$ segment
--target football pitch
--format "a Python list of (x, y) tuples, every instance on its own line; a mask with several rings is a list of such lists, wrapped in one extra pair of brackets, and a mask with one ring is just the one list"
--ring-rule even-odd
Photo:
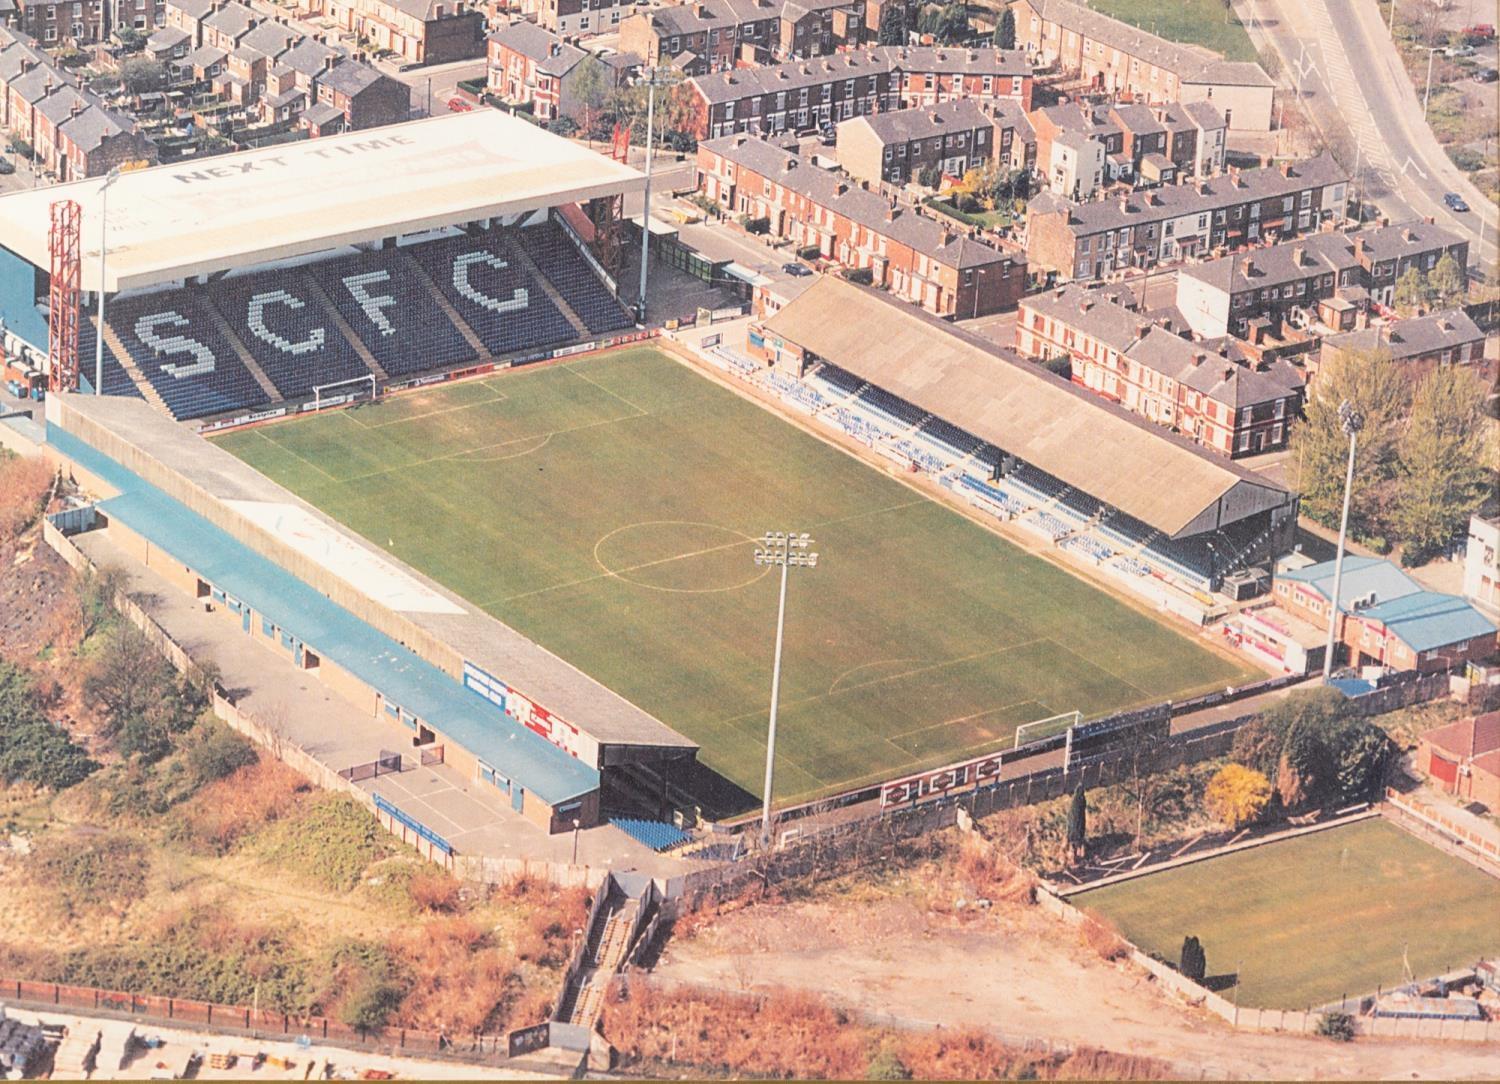
[(1241, 973), (1239, 1003), (1248, 1007), (1300, 1010), (1393, 987), (1404, 980), (1403, 949), (1416, 979), (1427, 979), (1500, 951), (1500, 887), (1494, 879), (1377, 818), (1236, 852), (1072, 896), (1074, 904), (1107, 917), (1144, 952), (1158, 954), (1176, 964), (1184, 936), (1197, 935), (1204, 948), (1210, 976)]
[(651, 347), (641, 346), (399, 396), (374, 404), (224, 435), (217, 443), (346, 525), (562, 657), (701, 745), (701, 761), (741, 789), (742, 808), (762, 785), (778, 577), (752, 563), (753, 540), (768, 530), (810, 531), (821, 556), (816, 569), (794, 569), (789, 589), (777, 762), (777, 804), (804, 800), (1005, 746), (1019, 724), (1075, 709), (1089, 716), (1242, 682), (1258, 675), (804, 432)]

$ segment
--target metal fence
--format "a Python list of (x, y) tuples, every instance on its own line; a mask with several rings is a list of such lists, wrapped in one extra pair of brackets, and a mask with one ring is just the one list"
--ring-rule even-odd
[(402, 758), (400, 753), (381, 750), (376, 760), (352, 766), (336, 773), (341, 777), (351, 782), (358, 782), (375, 778), (382, 774), (399, 773), (402, 769)]
[(372, 796), (378, 814), (383, 814), (412, 832), (444, 855), (451, 856), (453, 852), (452, 846), (446, 839), (400, 809), (376, 792)]

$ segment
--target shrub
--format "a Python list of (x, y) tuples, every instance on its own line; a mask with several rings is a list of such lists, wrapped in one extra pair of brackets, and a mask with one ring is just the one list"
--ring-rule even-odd
[(1204, 804), (1208, 812), (1233, 831), (1259, 819), (1269, 804), (1272, 793), (1270, 782), (1264, 774), (1238, 764), (1228, 764), (1219, 770), (1210, 781), (1204, 793)]
[(259, 755), (254, 744), (222, 723), (206, 720), (194, 730), (193, 740), (187, 745), (185, 753), (186, 766), (199, 787), (224, 779), (242, 769), (258, 763)]
[(1124, 958), (1129, 952), (1129, 946), (1110, 922), (1093, 916), (1087, 916), (1080, 928), (1080, 936), (1084, 945), (1095, 952), (1105, 961), (1113, 961)]
[(1351, 1042), (1355, 1037), (1354, 1018), (1349, 1014), (1341, 1012), (1329, 1012), (1323, 1014), (1319, 1019), (1315, 1029), (1317, 1035), (1343, 1042)]
[(410, 880), (409, 889), (411, 900), (418, 910), (439, 913), (452, 913), (458, 911), (461, 900), (461, 885), (453, 876), (437, 871), (419, 873)]
[(281, 762), (265, 758), (244, 766), (227, 776), (203, 787), (181, 806), (172, 829), (173, 836), (191, 845), (220, 854), (226, 853), (247, 835), (292, 810), (298, 794), (308, 791), (310, 785), (297, 772)]
[(865, 1070), (864, 1079), (886, 1081), (911, 1079), (911, 1072), (894, 1051), (888, 1048), (882, 1048), (871, 1060)]
[(29, 860), (29, 874), (38, 886), (54, 894), (70, 913), (82, 909), (128, 902), (137, 893), (150, 867), (149, 854), (141, 843), (128, 837), (116, 835), (85, 835), (71, 834), (45, 837), (34, 849)]
[(77, 785), (99, 768), (99, 764), (87, 756), (83, 748), (75, 744), (67, 733), (44, 718), (37, 704), (31, 678), (13, 664), (0, 660), (0, 780), (7, 784), (22, 782), (59, 790)]
[(343, 1023), (362, 1032), (377, 1031), (384, 1027), (392, 1014), (399, 1006), (403, 998), (403, 991), (392, 983), (378, 980), (365, 980), (355, 987), (344, 1001), (339, 1016)]
[(347, 796), (326, 793), (318, 795), (298, 816), (282, 819), (271, 828), (265, 856), (303, 878), (333, 891), (349, 891), (357, 885), (361, 874), (371, 863), (392, 852), (394, 847), (371, 813)]
[(55, 474), (42, 460), (17, 456), (8, 456), (0, 460), (0, 543), (12, 541), (22, 532), (36, 522), (41, 513)]

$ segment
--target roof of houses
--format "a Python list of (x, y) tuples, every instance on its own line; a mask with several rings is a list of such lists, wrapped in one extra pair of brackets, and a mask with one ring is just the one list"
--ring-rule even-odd
[(1000, 76), (1028, 76), (1034, 73), (1034, 65), (1024, 50), (1003, 50), (985, 47), (969, 48), (954, 46), (881, 46), (894, 69), (906, 72), (927, 72), (943, 74), (964, 74)]
[(205, 45), (199, 47), (188, 54), (185, 60), (195, 68), (207, 69), (224, 61), (228, 54), (222, 49), (212, 46)]
[(352, 96), (359, 94), (387, 77), (370, 65), (362, 62), (345, 59), (340, 61), (319, 77), (319, 83), (345, 95)]
[(1359, 266), (1353, 236), (1340, 232), (1328, 232), (1308, 235), (1273, 245), (1255, 248), (1184, 267), (1179, 272), (1179, 276), (1195, 279), (1222, 290), (1238, 293), (1275, 287), (1311, 277), (1353, 269)]
[(650, 12), (649, 17), (659, 36), (680, 36), (747, 23), (780, 18), (780, 8), (773, 4), (763, 7), (754, 0), (695, 0), (695, 2), (664, 6)]
[(302, 115), (304, 121), (314, 126), (320, 126), (344, 118), (344, 112), (329, 104), (320, 102), (308, 107)]
[(93, 103), (88, 96), (71, 86), (63, 86), (56, 89), (36, 104), (36, 111), (40, 113), (55, 125), (72, 115), (75, 111), (92, 107)]
[(135, 125), (130, 119), (106, 109), (101, 104), (82, 111), (59, 125), (59, 132), (65, 135), (77, 148), (86, 153), (100, 146), (108, 139), (135, 131)]
[(1034, 311), (1073, 328), (1119, 352), (1123, 352), (1145, 335), (1152, 323), (1149, 317), (1135, 310), (1135, 301), (1128, 288), (1113, 286), (1091, 288), (1075, 284), (1023, 297), (1020, 303), (1023, 308)]
[(57, 68), (47, 65), (33, 68), (9, 81), (9, 93), (29, 103), (35, 104), (54, 90), (62, 86), (74, 84), (75, 80), (71, 76)]
[(846, 124), (866, 126), (881, 143), (906, 142), (943, 135), (948, 132), (972, 130), (991, 127), (995, 120), (973, 99), (960, 99), (929, 106), (860, 116), (841, 123), (840, 129)]
[(189, 18), (195, 21), (200, 21), (214, 11), (216, 0), (166, 0), (165, 7), (180, 11)]
[(275, 21), (265, 21), (254, 27), (240, 41), (240, 46), (255, 49), (271, 57), (277, 56), (301, 40), (305, 35), (293, 28)]
[(344, 56), (344, 50), (332, 47), (323, 42), (311, 37), (305, 37), (290, 48), (279, 57), (278, 61), (297, 73), (305, 75), (316, 75), (324, 70), (328, 59)]
[(1030, 214), (1067, 211), (1067, 224), (1078, 237), (1099, 231), (1170, 219), (1189, 214), (1200, 213), (1347, 181), (1347, 174), (1327, 152), (1309, 160), (1227, 174), (1194, 183), (1169, 185), (1123, 196), (1080, 203), (1055, 196), (1032, 200)]
[(147, 50), (169, 50), (186, 41), (191, 40), (192, 35), (187, 31), (179, 27), (169, 26), (163, 26), (152, 33), (147, 40), (146, 44)]
[(701, 147), (803, 196), (872, 231), (907, 246), (944, 265), (961, 269), (1008, 261), (1024, 263), (1024, 255), (1018, 252), (1004, 252), (957, 232), (945, 223), (906, 207), (895, 207), (884, 197), (769, 142), (741, 134), (705, 141)]
[(1433, 223), (1421, 221), (1402, 224), (1371, 227), (1356, 235), (1363, 239), (1363, 252), (1372, 263), (1409, 257), (1415, 254), (1450, 248), (1467, 243), (1466, 239)]
[(206, 16), (202, 20), (203, 25), (233, 37), (244, 34), (260, 22), (262, 18), (253, 9), (235, 0), (231, 0), (222, 7)]
[[(1347, 609), (1352, 602), (1373, 593), (1377, 601), (1401, 597), (1422, 590), (1421, 585), (1390, 561), (1379, 558), (1351, 555), (1345, 556), (1340, 587), (1340, 605)], [(1325, 600), (1331, 597), (1336, 564), (1331, 560), (1292, 570), (1280, 572), (1282, 580), (1302, 583), (1315, 591)]]
[(1218, 54), (1201, 47), (1174, 43), (1070, 0), (1026, 0), (1042, 20), (1056, 23), (1063, 28), (1174, 73), (1184, 81), (1260, 86), (1274, 86), (1258, 64), (1226, 61)]
[(1483, 341), (1484, 333), (1462, 309), (1454, 309), (1411, 318), (1368, 326), (1364, 328), (1327, 337), (1324, 342), (1328, 348), (1336, 350), (1385, 350), (1397, 361), (1426, 356), (1466, 343)]
[(513, 22), (491, 34), (488, 39), (534, 62), (544, 74), (564, 76), (589, 55), (585, 50), (566, 42), (560, 37), (523, 18)]
[(32, 42), (16, 40), (0, 51), (0, 80), (9, 81), (17, 77), (27, 64), (34, 65), (51, 64), (50, 57)]
[(886, 54), (889, 50), (855, 50), (812, 59), (790, 61), (756, 68), (734, 69), (695, 77), (688, 81), (709, 104), (738, 100), (748, 96), (787, 91), (834, 81), (891, 72), (891, 65)]
[(471, 14), (460, 5), (449, 0), (383, 0), (391, 7), (407, 15), (424, 22), (434, 21), (441, 18), (451, 18)]
[(1421, 739), (1456, 758), (1466, 759), (1500, 751), (1500, 710), (1467, 718), (1423, 732)]

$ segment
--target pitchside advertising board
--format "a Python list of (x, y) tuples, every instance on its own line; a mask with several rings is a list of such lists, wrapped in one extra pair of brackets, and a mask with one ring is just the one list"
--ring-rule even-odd
[(884, 784), (881, 793), (881, 807), (908, 803), (970, 785), (979, 786), (999, 780), (1003, 754), (995, 753), (971, 761)]
[(550, 712), (473, 663), (464, 661), (463, 682), (465, 686), (497, 707), (512, 718), (576, 758), (582, 758), (582, 745), (579, 728)]

